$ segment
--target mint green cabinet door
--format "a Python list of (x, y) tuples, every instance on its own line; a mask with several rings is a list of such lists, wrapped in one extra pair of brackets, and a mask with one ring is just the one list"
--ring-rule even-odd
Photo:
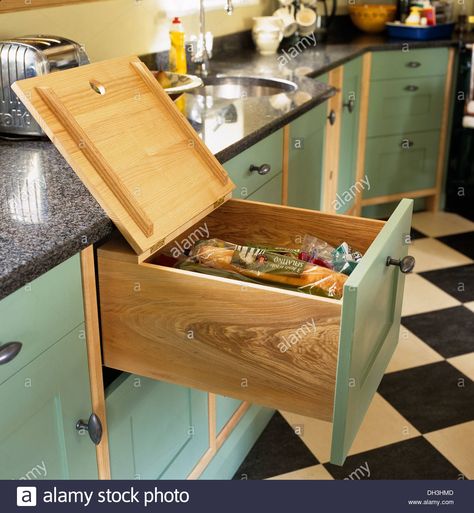
[(436, 178), (437, 152), (440, 134), (437, 130), (431, 132), (409, 133), (400, 135), (372, 138), (367, 138), (366, 151), (366, 171), (369, 181), (370, 187), (364, 188), (363, 197), (368, 198), (429, 188), (434, 187)]
[(291, 123), (290, 128), (290, 140), (288, 190), (288, 205), (302, 208), (319, 210), (321, 205), (324, 140), (327, 111), (327, 106), (323, 104), (313, 109)]
[(342, 98), (343, 106), (340, 139), (338, 180), (338, 194), (340, 198), (349, 197), (348, 201), (338, 201), (337, 213), (343, 214), (353, 206), (354, 200), (353, 194), (345, 195), (345, 191), (350, 191), (356, 180), (356, 166), (358, 151), (358, 129), (359, 123), (361, 79), (362, 61), (360, 57), (344, 65)]
[[(279, 130), (265, 138), (224, 164), (224, 167), (232, 180), (235, 184), (236, 188), (233, 193), (233, 197), (239, 199), (245, 199), (282, 171), (283, 141), (283, 131)], [(270, 171), (266, 174), (262, 175), (255, 171), (250, 171), (250, 166), (261, 166), (264, 164), (270, 165)]]
[(17, 291), (0, 301), (0, 346), (8, 342), (17, 341), (22, 343), (21, 351), (14, 360), (4, 365), (0, 365), (0, 383), (2, 383), (82, 322), (84, 318), (83, 309), (81, 276), (79, 254), (66, 261)]
[(413, 204), (413, 200), (403, 199), (366, 253), (362, 262), (351, 275), (345, 284), (340, 337), (335, 398), (331, 463), (342, 465), (380, 382), (398, 341), (405, 276), (397, 266), (386, 266), (387, 257), (398, 259), (403, 258), (408, 252), (407, 237), (410, 231)]
[(81, 325), (34, 360), (0, 386), (0, 479), (98, 479), (95, 448), (87, 433), (78, 433), (75, 428), (78, 419), (87, 419), (91, 413), (91, 407), (86, 345), (84, 337), (84, 326)]
[(206, 451), (209, 445), (207, 393), (134, 375), (123, 375), (107, 394), (106, 399), (112, 479), (185, 479)]
[(282, 198), (282, 173), (280, 173), (274, 177), (250, 196), (247, 198), (253, 201), (276, 204), (281, 204)]
[(216, 430), (217, 434), (220, 432), (235, 413), (242, 403), (240, 400), (223, 396), (217, 395), (216, 398)]
[(368, 133), (369, 137), (421, 131), (435, 130), (440, 128), (442, 115), (445, 79), (444, 75), (439, 76), (415, 78), (405, 78), (394, 80), (372, 81), (370, 88), (370, 98), (368, 120)]
[(430, 76), (445, 75), (448, 61), (448, 47), (438, 48), (421, 49), (402, 51), (398, 50), (392, 51), (372, 52), (371, 80), (382, 80), (404, 78), (412, 78)]

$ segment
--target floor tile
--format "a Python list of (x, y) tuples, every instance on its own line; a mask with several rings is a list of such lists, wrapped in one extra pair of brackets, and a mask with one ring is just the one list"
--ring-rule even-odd
[(474, 301), (470, 301), (472, 302), (464, 303), (464, 305), (463, 306), (469, 309), (474, 312)]
[[(449, 359), (448, 362), (464, 374), (474, 381), (474, 352), (469, 353)], [(472, 344), (474, 350), (474, 341)], [(474, 451), (473, 453), (473, 460), (474, 458)]]
[(453, 267), (431, 271), (421, 273), (421, 276), (458, 300), (463, 303), (473, 301), (474, 299), (474, 264), (470, 264), (457, 267)]
[(460, 302), (429, 282), (422, 277), (416, 274), (407, 274), (405, 281), (405, 285), (402, 312), (403, 316), (416, 314), (455, 306), (460, 304)]
[[(418, 431), (387, 402), (379, 394), (375, 394), (366, 416), (348, 454), (353, 454), (414, 437), (419, 435)], [(309, 418), (294, 414), (283, 412), (284, 416), (293, 428), (298, 427), (301, 433), (301, 438), (320, 462), (328, 462), (330, 458), (332, 427), (331, 423)]]
[(263, 479), (291, 472), (306, 467), (313, 466), (319, 463), (317, 459), (295, 433), (286, 421), (279, 413), (276, 412), (234, 475), (233, 479)]
[(378, 391), (393, 407), (417, 429), (422, 433), (431, 432), (464, 422), (474, 420), (474, 408), (468, 406), (474, 404), (474, 383), (447, 362), (443, 361), (423, 366), (387, 374), (383, 378)]
[(423, 437), (417, 437), (406, 441), (400, 442), (348, 457), (345, 464), (341, 467), (330, 464), (323, 464), (335, 479), (344, 479), (353, 480), (370, 479), (374, 480), (383, 479), (459, 479), (460, 471), (454, 466)]
[(402, 324), (407, 328), (415, 335), (445, 358), (449, 358), (463, 354), (470, 353), (474, 347), (474, 313), (463, 306), (456, 307), (429, 312), (406, 317), (403, 317)]
[(461, 424), (441, 430), (430, 433), (425, 435), (429, 442), (440, 452), (468, 479), (474, 479), (474, 421)]
[(436, 239), (430, 238), (413, 240), (409, 248), (409, 254), (415, 257), (416, 262), (415, 269), (417, 273), (450, 267), (471, 264), (472, 260), (463, 254), (458, 252)]
[(412, 226), (417, 230), (431, 237), (438, 237), (470, 231), (474, 231), (474, 222), (468, 220), (454, 213), (440, 212), (435, 213), (429, 212), (421, 212), (413, 214)]
[(322, 464), (317, 465), (292, 472), (280, 475), (268, 479), (275, 480), (333, 480), (333, 478), (325, 468)]
[(426, 235), (412, 227), (411, 230), (410, 234), (411, 238), (412, 241), (427, 237), (427, 235)]
[(387, 373), (432, 363), (443, 360), (443, 357), (426, 344), (402, 325), (400, 331), (399, 342), (386, 371)]
[(474, 260), (474, 231), (470, 232), (442, 237), (439, 240), (445, 244), (462, 253)]

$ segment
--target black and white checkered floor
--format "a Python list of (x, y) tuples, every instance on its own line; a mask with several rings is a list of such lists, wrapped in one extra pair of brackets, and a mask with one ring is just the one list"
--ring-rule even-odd
[(407, 276), (406, 282), (400, 342), (343, 467), (328, 464), (331, 433), (331, 423), (284, 412), (276, 413), (236, 473), (233, 479), (474, 479), (474, 223), (455, 214), (422, 212), (414, 215), (411, 253), (416, 259), (416, 273)]

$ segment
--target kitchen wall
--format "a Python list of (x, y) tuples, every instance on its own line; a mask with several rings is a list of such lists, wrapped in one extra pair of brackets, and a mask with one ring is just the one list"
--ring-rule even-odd
[[(187, 33), (198, 32), (198, 0), (102, 0), (102, 1), (59, 7), (27, 10), (14, 13), (0, 14), (0, 39), (16, 36), (39, 33), (65, 36), (84, 44), (91, 60), (96, 61), (122, 55), (133, 54), (142, 54), (169, 48), (169, 20), (175, 13), (175, 6), (184, 6), (186, 12), (197, 11), (182, 17)], [(227, 16), (224, 10), (225, 0), (213, 0), (213, 4), (220, 5), (218, 9), (209, 9), (206, 20), (208, 30), (212, 31), (216, 36), (251, 28), (253, 16), (265, 14), (272, 11), (273, 0), (234, 0), (235, 9), (233, 16)]]

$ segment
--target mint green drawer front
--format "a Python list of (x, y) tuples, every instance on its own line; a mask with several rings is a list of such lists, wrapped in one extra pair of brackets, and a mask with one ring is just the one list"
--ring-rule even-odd
[(96, 450), (88, 435), (78, 433), (74, 427), (78, 419), (88, 419), (91, 413), (90, 393), (86, 345), (83, 336), (83, 324), (69, 334), (0, 386), (0, 475), (0, 479), (97, 479)]
[(76, 255), (35, 280), (25, 287), (16, 291), (11, 295), (0, 301), (0, 346), (11, 341), (18, 341), (22, 343), (21, 351), (13, 360), (0, 366), (0, 384), (85, 320), (83, 310), (81, 276), (79, 255)]
[(419, 131), (435, 130), (440, 128), (442, 115), (445, 77), (441, 76), (377, 81), (371, 83), (368, 124), (368, 137)]
[(408, 254), (408, 246), (405, 242), (410, 231), (413, 201), (404, 198), (381, 230), (356, 269), (351, 275), (344, 286), (344, 291), (334, 407), (333, 433), (331, 455), (331, 463), (342, 465), (370, 404), (398, 342), (405, 276), (397, 266), (386, 266), (387, 256), (399, 260)]
[[(435, 187), (437, 156), (440, 135), (438, 131), (431, 132), (409, 133), (399, 136), (368, 138), (366, 148), (366, 168), (370, 186), (364, 189), (363, 197), (367, 198)], [(401, 148), (401, 144), (413, 146)]]
[(264, 185), (248, 197), (251, 201), (255, 201), (267, 203), (277, 204), (281, 204), (282, 196), (282, 173), (280, 173), (274, 177)]
[(218, 395), (216, 397), (216, 430), (218, 434), (221, 431), (227, 423), (232, 417), (242, 403), (242, 401), (235, 399)]
[(372, 57), (371, 80), (377, 80), (407, 78), (413, 78), (427, 76), (446, 75), (448, 59), (448, 48), (435, 48), (433, 49), (423, 49), (404, 51), (399, 50), (395, 51), (372, 52)]
[(207, 393), (134, 375), (125, 375), (114, 384), (106, 397), (112, 479), (185, 479), (206, 451), (208, 447), (209, 438), (207, 414)]
[[(254, 145), (224, 164), (225, 168), (236, 187), (232, 196), (239, 199), (245, 199), (275, 176), (282, 171), (283, 135), (283, 131), (279, 130)], [(250, 172), (249, 169), (251, 165), (260, 166), (267, 163), (271, 167), (271, 171), (265, 175), (261, 175), (256, 171)]]

